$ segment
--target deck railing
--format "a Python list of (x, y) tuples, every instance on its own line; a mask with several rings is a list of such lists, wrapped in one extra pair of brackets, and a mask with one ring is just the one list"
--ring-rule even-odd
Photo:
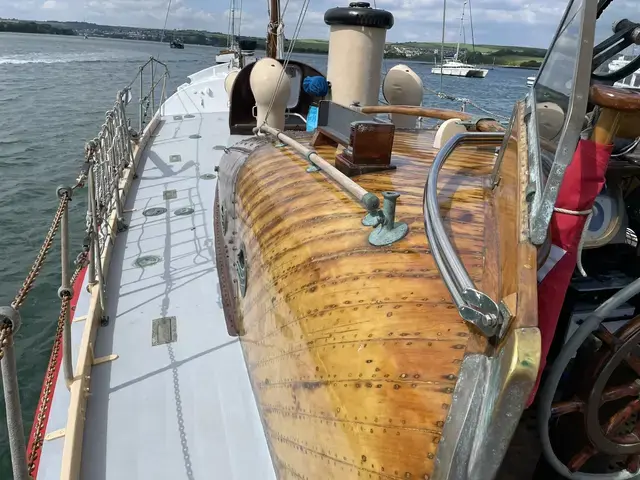
[[(152, 125), (150, 120), (158, 115), (166, 98), (166, 81), (169, 75), (167, 65), (151, 57), (139, 70), (133, 81), (116, 95), (114, 106), (107, 112), (98, 136), (86, 144), (85, 151), (85, 162), (74, 185), (58, 187), (56, 191), (59, 203), (44, 241), (27, 277), (10, 306), (0, 308), (0, 368), (3, 385), (13, 476), (14, 480), (27, 480), (34, 474), (44, 439), (47, 419), (53, 398), (53, 388), (56, 381), (59, 356), (62, 355), (62, 368), (66, 385), (72, 392), (73, 404), (73, 387), (84, 375), (80, 357), (75, 369), (72, 357), (70, 311), (74, 290), (81, 287), (76, 282), (83, 268), (88, 267), (88, 284), (92, 292), (97, 286), (99, 303), (93, 311), (99, 312), (102, 323), (107, 321), (105, 306), (105, 273), (102, 268), (107, 264), (108, 253), (117, 233), (126, 229), (123, 216), (126, 191), (135, 171), (136, 163)], [(20, 308), (26, 299), (43, 267), (58, 232), (60, 232), (61, 251), (60, 258), (61, 285), (58, 291), (60, 310), (51, 357), (46, 372), (27, 453), (19, 394), (14, 345), (14, 338), (21, 325)], [(70, 274), (69, 205), (74, 194), (87, 185), (87, 210), (85, 235), (82, 248), (75, 261), (75, 267)], [(138, 131), (132, 130), (126, 109), (132, 98), (131, 86), (138, 80), (140, 87), (138, 105)], [(149, 81), (149, 89), (145, 90), (145, 80)], [(161, 94), (155, 95), (161, 84)], [(69, 411), (70, 417), (79, 413)], [(161, 69), (159, 76), (155, 69)]]

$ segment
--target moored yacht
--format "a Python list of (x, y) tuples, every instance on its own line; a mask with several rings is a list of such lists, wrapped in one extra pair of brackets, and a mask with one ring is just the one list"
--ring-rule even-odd
[(489, 70), (460, 62), (454, 59), (454, 60), (447, 61), (441, 66), (436, 66), (432, 67), (431, 72), (433, 74), (439, 74), (451, 76), (482, 78), (486, 77)]

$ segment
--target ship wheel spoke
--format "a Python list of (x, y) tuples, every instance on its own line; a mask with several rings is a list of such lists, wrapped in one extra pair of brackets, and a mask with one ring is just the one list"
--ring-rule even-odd
[(568, 469), (573, 472), (577, 471), (592, 457), (598, 452), (592, 445), (586, 445), (576, 454), (571, 458), (567, 464)]
[(626, 463), (626, 468), (629, 472), (633, 473), (637, 473), (640, 469), (640, 454), (636, 454), (632, 455), (628, 455)]
[(640, 411), (640, 399), (634, 399), (625, 406), (625, 407), (618, 411), (610, 417), (606, 424), (602, 425), (602, 429), (605, 435), (610, 435), (616, 430), (632, 416), (636, 412)]
[[(609, 331), (603, 324), (600, 324), (598, 328), (593, 333), (597, 338), (613, 352), (617, 351), (625, 342), (625, 341)], [(624, 362), (640, 377), (640, 346), (636, 346), (624, 359)]]
[(615, 335), (608, 330), (603, 324), (600, 324), (597, 329), (593, 331), (593, 335), (597, 337), (601, 341), (612, 350), (616, 350), (623, 342)]
[(640, 392), (640, 380), (635, 381), (628, 384), (612, 387), (607, 388), (602, 394), (601, 399), (601, 405), (609, 402), (615, 401), (629, 396), (637, 396)]
[(579, 412), (583, 412), (586, 405), (582, 400), (578, 399), (573, 399), (573, 400), (554, 403), (551, 409), (551, 413), (552, 417), (556, 417), (564, 415), (570, 413)]

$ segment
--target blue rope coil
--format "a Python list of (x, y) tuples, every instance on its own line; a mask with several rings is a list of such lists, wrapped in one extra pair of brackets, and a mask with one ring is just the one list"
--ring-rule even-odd
[(328, 93), (329, 89), (329, 85), (326, 79), (322, 76), (311, 76), (305, 78), (303, 82), (303, 88), (306, 93), (318, 97), (325, 97)]

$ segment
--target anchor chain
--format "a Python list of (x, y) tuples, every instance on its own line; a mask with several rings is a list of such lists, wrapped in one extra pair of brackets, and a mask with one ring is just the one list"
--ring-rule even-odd
[(4, 347), (10, 342), (10, 338), (12, 334), (12, 325), (8, 323), (3, 323), (0, 327), (0, 361), (4, 356)]
[[(33, 427), (34, 435), (33, 443), (29, 452), (27, 463), (28, 471), (31, 476), (33, 472), (44, 441), (46, 419), (51, 405), (53, 389), (56, 377), (57, 363), (57, 359), (61, 353), (62, 343), (62, 336), (67, 312), (72, 298), (68, 296), (62, 296), (60, 309), (51, 356), (46, 370), (40, 402)], [(88, 252), (82, 252), (76, 261), (76, 266), (69, 284), (73, 286), (83, 268), (88, 264)]]
[(45, 260), (52, 246), (61, 221), (62, 215), (70, 200), (68, 195), (63, 195), (60, 201), (53, 220), (42, 246), (31, 268), (29, 273), (15, 297), (11, 305), (16, 310), (20, 308), (26, 299), (27, 295), (33, 287), (35, 281), (40, 273)]

